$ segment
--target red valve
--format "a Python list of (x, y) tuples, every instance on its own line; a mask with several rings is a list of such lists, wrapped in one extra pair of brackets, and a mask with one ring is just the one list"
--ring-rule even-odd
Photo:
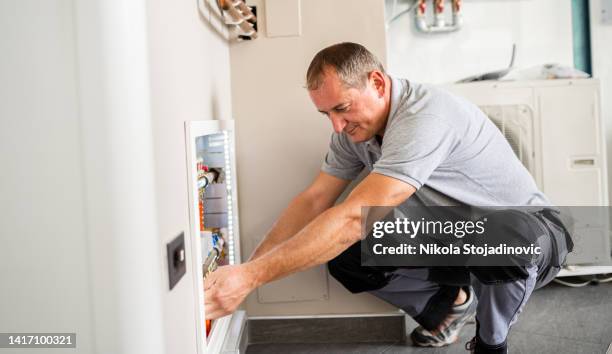
[(419, 0), (418, 9), (418, 13), (419, 15), (423, 15), (425, 14), (427, 5), (426, 4), (426, 0)]
[(459, 12), (461, 8), (462, 4), (462, 1), (460, 0), (453, 0), (453, 11), (455, 12)]

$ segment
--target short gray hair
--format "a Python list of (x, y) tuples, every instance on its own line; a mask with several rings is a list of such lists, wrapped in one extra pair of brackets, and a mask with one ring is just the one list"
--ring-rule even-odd
[(315, 90), (319, 88), (322, 83), (325, 69), (333, 68), (344, 85), (348, 87), (359, 88), (363, 88), (366, 84), (369, 73), (376, 70), (385, 73), (384, 67), (376, 57), (362, 45), (356, 43), (346, 42), (342, 42), (325, 48), (317, 53), (312, 60), (307, 71), (306, 78), (306, 86), (308, 90)]

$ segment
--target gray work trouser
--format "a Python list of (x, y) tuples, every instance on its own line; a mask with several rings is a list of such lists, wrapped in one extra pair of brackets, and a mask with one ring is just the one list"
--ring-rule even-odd
[[(471, 283), (478, 300), (477, 311), (477, 319), (480, 323), (478, 336), (487, 344), (494, 345), (505, 341), (511, 326), (515, 323), (525, 304), (534, 290), (548, 283), (552, 279), (537, 281), (538, 266), (528, 267), (529, 278), (498, 284), (484, 284), (473, 276)], [(368, 291), (378, 297), (402, 309), (414, 319), (423, 313), (431, 298), (440, 291), (440, 285), (428, 279), (428, 269), (398, 269), (394, 274), (389, 284), (378, 290)], [(557, 273), (558, 269), (550, 273), (551, 278)]]
[[(517, 319), (527, 301), (534, 290), (549, 283), (556, 275), (560, 269), (555, 258), (559, 252), (558, 240), (561, 240), (562, 229), (549, 222), (549, 232), (537, 238), (537, 243), (543, 249), (534, 264), (523, 269), (526, 274), (520, 278), (496, 282), (486, 278), (488, 273), (485, 268), (469, 269), (465, 267), (426, 268), (365, 267), (360, 265), (359, 242), (328, 263), (330, 274), (338, 280), (349, 290), (354, 293), (366, 291), (402, 309), (426, 329), (435, 329), (449, 312), (461, 287), (471, 284), (478, 300), (476, 317), (479, 324), (478, 337), (488, 345), (496, 345), (505, 342), (510, 329)], [(500, 268), (492, 268), (489, 272), (494, 273)]]

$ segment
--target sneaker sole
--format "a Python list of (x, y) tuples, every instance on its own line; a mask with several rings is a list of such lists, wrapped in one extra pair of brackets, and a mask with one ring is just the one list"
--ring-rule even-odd
[[(410, 335), (413, 344), (418, 347), (437, 347), (435, 348), (447, 346), (457, 342), (459, 338), (459, 334), (458, 333), (446, 341), (441, 341), (437, 342), (433, 341), (427, 342), (422, 342), (417, 339), (415, 334), (413, 331)], [(459, 332), (468, 324), (472, 324), (476, 323), (475, 314), (471, 314), (463, 323), (458, 331)]]
[(414, 346), (421, 347), (434, 347), (436, 348), (441, 347), (448, 346), (457, 342), (459, 338), (459, 336), (457, 335), (453, 337), (448, 341), (434, 342), (419, 342), (411, 333), (411, 339)]

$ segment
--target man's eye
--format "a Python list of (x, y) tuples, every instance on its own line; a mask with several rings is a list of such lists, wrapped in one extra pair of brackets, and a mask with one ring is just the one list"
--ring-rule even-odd
[(342, 113), (343, 112), (347, 112), (349, 107), (348, 106), (344, 107), (336, 108), (335, 111), (338, 112)]

